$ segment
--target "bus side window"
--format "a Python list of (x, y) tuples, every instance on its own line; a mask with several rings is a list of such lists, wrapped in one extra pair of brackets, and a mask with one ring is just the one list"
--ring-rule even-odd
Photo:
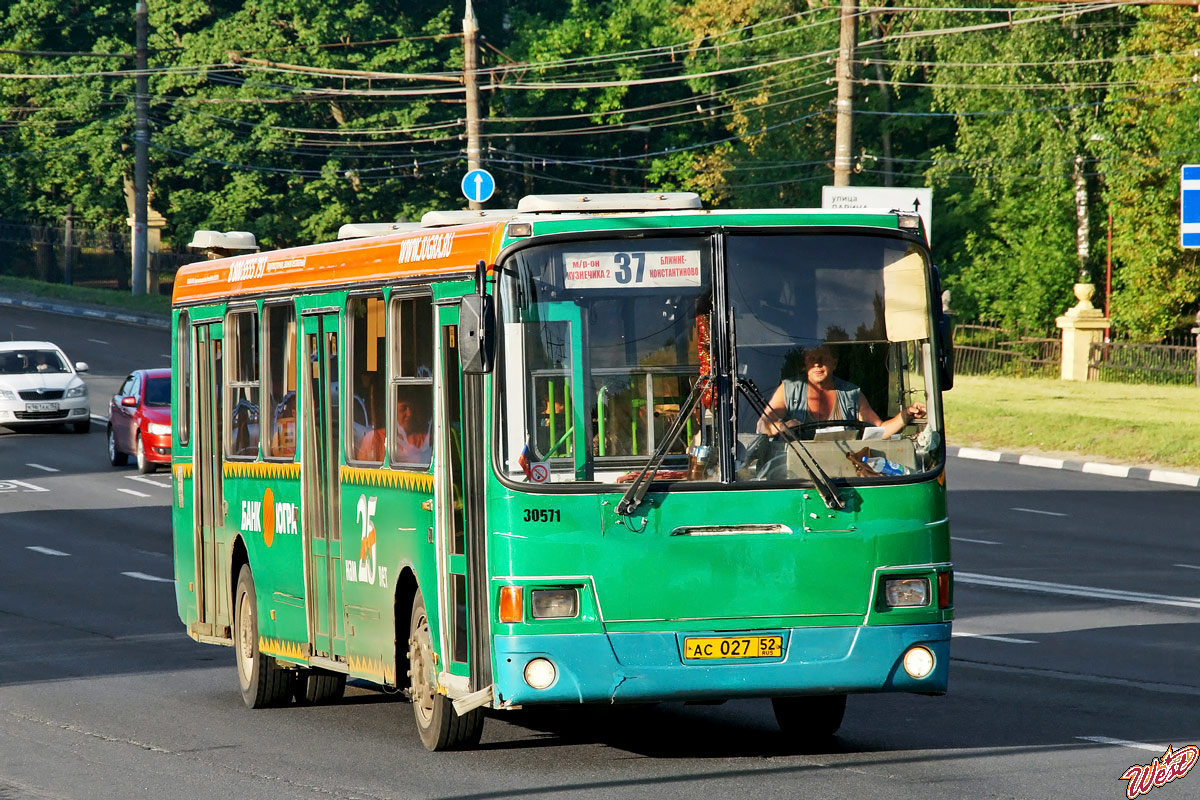
[(348, 299), (346, 318), (349, 326), (350, 350), (350, 380), (354, 395), (349, 401), (350, 425), (348, 447), (350, 456), (355, 460), (381, 466), (384, 460), (385, 422), (386, 417), (385, 324), (384, 303), (381, 293), (367, 296), (355, 296)]
[(434, 403), (432, 370), (434, 335), (432, 301), (429, 295), (393, 297), (391, 308), (391, 394), (392, 424), (387, 436), (391, 464), (424, 469), (431, 463), (432, 445), (432, 427)]
[(230, 356), (227, 366), (228, 417), (225, 427), (225, 446), (227, 454), (233, 457), (253, 458), (258, 455), (260, 432), (258, 336), (258, 314), (256, 309), (229, 313), (226, 323), (226, 336), (230, 341)]
[(264, 348), (266, 352), (266, 367), (269, 390), (267, 409), (269, 415), (270, 435), (264, 442), (265, 455), (269, 458), (294, 459), (296, 448), (296, 324), (294, 308), (290, 305), (268, 305), (264, 307)]

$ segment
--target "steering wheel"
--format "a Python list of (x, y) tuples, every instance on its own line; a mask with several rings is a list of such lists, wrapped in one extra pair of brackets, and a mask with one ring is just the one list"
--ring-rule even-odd
[(861, 420), (851, 419), (832, 419), (828, 420), (816, 420), (802, 423), (798, 426), (799, 436), (802, 440), (811, 440), (817, 431), (826, 428), (837, 428), (852, 429), (857, 432), (856, 439), (861, 438), (867, 424)]

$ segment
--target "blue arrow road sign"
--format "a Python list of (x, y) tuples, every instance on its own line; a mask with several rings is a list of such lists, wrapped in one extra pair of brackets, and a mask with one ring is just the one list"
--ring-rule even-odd
[(469, 201), (482, 203), (490, 199), (495, 190), (495, 181), (493, 177), (488, 171), (481, 169), (476, 169), (468, 172), (462, 180), (461, 187), (463, 194)]
[(1181, 248), (1200, 248), (1200, 165), (1184, 165), (1181, 171)]

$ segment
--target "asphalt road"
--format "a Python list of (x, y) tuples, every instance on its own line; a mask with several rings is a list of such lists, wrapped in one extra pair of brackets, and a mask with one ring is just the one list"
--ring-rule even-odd
[[(102, 424), (89, 433), (0, 431), (0, 798), (550, 798), (824, 797), (829, 798), (1120, 798), (1126, 794), (1125, 770), (1200, 740), (1200, 491), (1059, 470), (952, 459), (947, 469), (957, 578), (950, 692), (946, 697), (852, 696), (840, 735), (817, 751), (797, 751), (778, 735), (768, 701), (508, 713), (490, 716), (478, 751), (429, 755), (418, 740), (407, 702), (356, 684), (338, 705), (249, 711), (240, 703), (231, 649), (193, 644), (176, 616), (172, 582), (169, 477), (108, 466)], [(52, 339), (90, 366), (92, 409), (103, 416), (109, 396), (130, 369), (165, 364), (170, 342), (164, 331), (3, 308), (0, 337)], [(1157, 799), (1200, 797), (1199, 769), (1153, 791)]]

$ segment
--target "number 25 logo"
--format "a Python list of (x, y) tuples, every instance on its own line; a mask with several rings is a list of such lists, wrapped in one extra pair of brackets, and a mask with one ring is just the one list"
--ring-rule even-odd
[(356, 521), (360, 522), (361, 532), (361, 541), (358, 565), (358, 581), (367, 583), (374, 584), (376, 579), (376, 531), (373, 519), (376, 510), (377, 498), (360, 495), (357, 507)]

